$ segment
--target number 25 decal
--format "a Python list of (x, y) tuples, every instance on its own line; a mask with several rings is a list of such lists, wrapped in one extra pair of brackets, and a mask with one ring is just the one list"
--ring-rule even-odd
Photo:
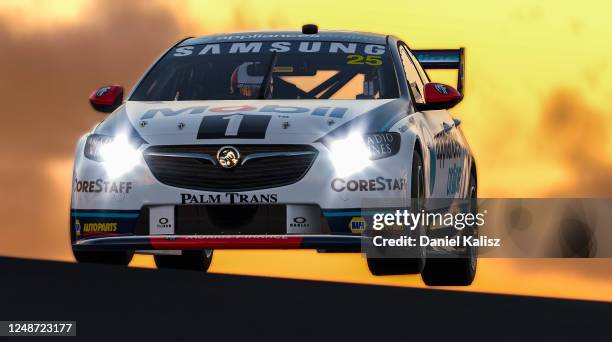
[(351, 55), (347, 55), (347, 64), (360, 65), (366, 64), (369, 65), (374, 66), (378, 66), (382, 65), (382, 61), (381, 56), (369, 55), (366, 56), (357, 54), (349, 54)]
[(234, 115), (222, 115), (206, 116), (203, 118), (198, 131), (197, 139), (220, 139), (227, 138), (250, 139), (264, 139), (271, 117), (270, 115), (232, 114)]

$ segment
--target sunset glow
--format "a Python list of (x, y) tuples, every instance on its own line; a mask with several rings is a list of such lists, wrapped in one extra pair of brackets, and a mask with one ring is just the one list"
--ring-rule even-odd
[[(0, 229), (0, 254), (23, 257), (71, 260), (67, 230), (71, 175), (71, 158), (77, 139), (103, 118), (88, 107), (87, 95), (95, 86), (120, 81), (129, 89), (148, 65), (168, 46), (184, 37), (235, 31), (279, 29), (297, 30), (305, 23), (317, 23), (321, 29), (341, 29), (393, 34), (402, 38), (413, 48), (466, 48), (466, 99), (450, 112), (457, 116), (477, 158), (480, 197), (610, 197), (612, 193), (612, 141), (609, 128), (612, 124), (612, 66), (609, 61), (612, 52), (609, 2), (508, 1), (491, 4), (490, 0), (441, 2), (401, 1), (356, 2), (352, 1), (155, 1), (151, 2), (7, 0), (0, 2), (0, 99), (9, 106), (1, 111), (4, 122), (0, 135), (15, 140), (14, 126), (21, 127), (41, 119), (41, 138), (32, 146), (12, 146), (3, 140), (0, 176), (3, 191), (15, 193), (13, 201), (0, 207), (0, 214), (13, 222)], [(610, 260), (564, 260), (529, 262), (531, 272), (523, 272), (527, 260), (484, 260), (474, 285), (463, 290), (592, 299), (612, 301)], [(222, 251), (217, 253), (211, 271), (220, 272), (406, 286), (423, 286), (417, 277), (372, 277), (360, 255), (321, 255), (314, 252)], [(432, 73), (431, 78), (453, 84), (454, 74)], [(137, 257), (132, 266), (153, 267), (151, 257)], [(121, 30), (121, 22), (144, 20), (129, 30)], [(107, 44), (112, 48), (95, 50), (96, 44)], [(33, 203), (43, 209), (31, 214)], [(24, 165), (38, 165), (25, 170)], [(32, 246), (31, 237), (38, 236)]]

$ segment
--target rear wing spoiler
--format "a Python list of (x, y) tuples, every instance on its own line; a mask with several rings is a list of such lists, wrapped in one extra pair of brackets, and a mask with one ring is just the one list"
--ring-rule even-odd
[(464, 48), (457, 49), (442, 49), (420, 50), (413, 50), (411, 51), (424, 69), (440, 69), (457, 70), (458, 72), (457, 86), (456, 87), (459, 93), (463, 94), (464, 88), (464, 65), (465, 63)]

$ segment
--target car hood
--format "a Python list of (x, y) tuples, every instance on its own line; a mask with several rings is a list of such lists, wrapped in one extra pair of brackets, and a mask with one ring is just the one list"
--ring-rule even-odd
[(402, 99), (387, 99), (383, 100), (264, 100), (242, 101), (179, 101), (148, 102), (128, 101), (114, 114), (125, 116), (141, 137), (151, 144), (210, 144), (241, 143), (306, 144), (311, 143), (332, 133), (356, 129), (373, 132), (385, 131), (402, 116), (406, 116), (407, 104)]

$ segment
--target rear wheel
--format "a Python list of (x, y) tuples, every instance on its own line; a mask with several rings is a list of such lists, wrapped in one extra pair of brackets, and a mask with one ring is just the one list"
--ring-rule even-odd
[[(468, 246), (461, 254), (456, 256), (447, 258), (443, 257), (436, 257), (428, 258), (424, 269), (421, 275), (425, 284), (431, 286), (465, 286), (470, 285), (473, 281), (476, 273), (477, 263), (477, 247), (473, 246)], [(471, 211), (476, 212), (477, 189), (475, 176), (471, 173), (470, 180), (470, 199), (473, 200)], [(470, 229), (466, 234), (471, 234), (477, 237), (477, 231), (472, 227), (465, 230)]]
[(131, 261), (134, 255), (133, 251), (101, 251), (97, 252), (83, 251), (77, 251), (73, 250), (73, 254), (77, 262), (82, 263), (88, 263), (107, 264), (127, 266)]
[[(418, 248), (419, 257), (411, 258), (367, 258), (368, 268), (373, 275), (390, 275), (413, 274), (417, 274), (421, 272), (425, 265), (425, 248)], [(418, 207), (411, 209), (417, 213), (424, 204), (425, 195), (423, 165), (422, 159), (419, 152), (415, 149), (413, 156), (411, 179), (411, 197), (412, 205)]]
[(161, 269), (178, 269), (202, 271), (206, 272), (210, 266), (213, 256), (213, 250), (206, 250), (204, 251), (182, 251), (182, 255), (155, 255), (154, 258), (156, 266)]

